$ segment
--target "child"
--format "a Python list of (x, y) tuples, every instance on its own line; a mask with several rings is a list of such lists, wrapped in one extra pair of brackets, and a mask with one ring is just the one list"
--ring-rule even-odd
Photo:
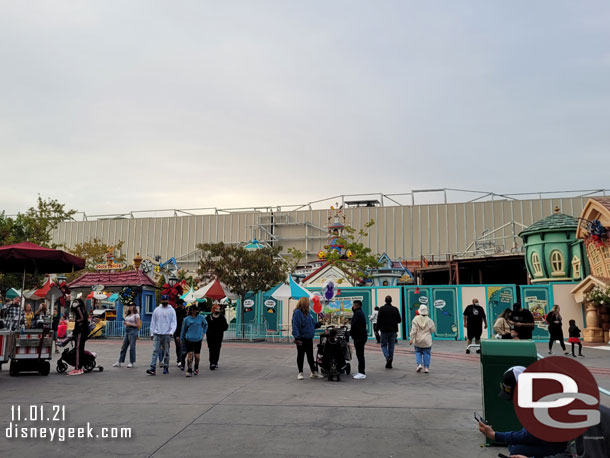
[(569, 338), (568, 342), (571, 343), (572, 351), (572, 357), (576, 357), (574, 350), (574, 345), (577, 344), (579, 345), (579, 356), (584, 357), (582, 353), (582, 344), (579, 338), (581, 330), (575, 325), (575, 320), (569, 320)]
[(68, 324), (67, 326), (67, 321), (62, 317), (59, 323), (57, 330), (57, 339), (64, 339), (66, 336), (67, 330)]

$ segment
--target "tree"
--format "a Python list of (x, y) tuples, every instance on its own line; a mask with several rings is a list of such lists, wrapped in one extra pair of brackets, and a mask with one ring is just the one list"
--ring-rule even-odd
[(287, 265), (289, 272), (295, 272), (296, 268), (301, 261), (305, 257), (305, 253), (303, 251), (293, 247), (287, 249), (288, 255), (285, 259), (286, 259)]
[[(72, 218), (76, 210), (67, 210), (64, 205), (54, 199), (48, 198), (42, 198), (39, 194), (36, 207), (31, 207), (24, 213), (18, 213), (14, 218), (6, 215), (3, 210), (0, 214), (0, 245), (5, 245), (28, 241), (46, 247), (56, 248), (57, 246), (51, 243), (53, 230), (57, 228), (61, 222)], [(8, 289), (14, 286), (21, 287), (22, 281), (22, 275), (8, 273), (0, 275), (0, 291), (3, 297)], [(36, 274), (27, 274), (25, 281), (25, 288), (31, 288), (39, 285), (43, 277)]]
[(241, 321), (243, 324), (243, 299), (248, 292), (266, 291), (284, 280), (286, 273), (286, 264), (279, 256), (282, 247), (266, 247), (251, 251), (247, 250), (242, 247), (233, 245), (226, 245), (221, 242), (212, 244), (200, 244), (196, 247), (202, 251), (202, 256), (199, 262), (198, 274), (202, 280), (210, 280), (216, 277), (226, 285), (232, 292), (238, 296), (242, 304), (241, 315)]
[[(372, 251), (361, 242), (362, 238), (368, 236), (367, 230), (374, 225), (374, 221), (372, 220), (364, 224), (364, 229), (357, 230), (346, 224), (343, 230), (343, 233), (335, 237), (337, 244), (343, 246), (342, 252), (330, 248), (330, 246), (326, 246), (327, 251), (326, 258), (329, 263), (336, 266), (346, 273), (347, 281), (352, 286), (357, 286), (366, 276), (368, 270), (379, 267), (378, 256), (372, 255)], [(348, 252), (349, 255), (343, 254)]]
[(84, 272), (91, 272), (95, 271), (95, 265), (107, 262), (107, 254), (112, 253), (116, 250), (121, 253), (119, 256), (114, 258), (115, 262), (120, 263), (125, 262), (126, 258), (122, 249), (124, 242), (120, 241), (115, 245), (111, 246), (103, 243), (101, 239), (94, 237), (93, 239), (77, 244), (73, 248), (69, 250), (72, 254), (86, 260), (84, 271), (72, 273), (67, 275), (69, 282), (80, 276)]

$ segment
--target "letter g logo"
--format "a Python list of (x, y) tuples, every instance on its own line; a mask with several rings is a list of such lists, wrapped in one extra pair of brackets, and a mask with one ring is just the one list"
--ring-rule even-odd
[(588, 428), (600, 423), (599, 400), (599, 392), (596, 381), (586, 367), (576, 361), (563, 357), (550, 357), (535, 362), (519, 375), (514, 400), (515, 411), (522, 425), (532, 434), (542, 440), (553, 442), (562, 442), (575, 438), (580, 435)]

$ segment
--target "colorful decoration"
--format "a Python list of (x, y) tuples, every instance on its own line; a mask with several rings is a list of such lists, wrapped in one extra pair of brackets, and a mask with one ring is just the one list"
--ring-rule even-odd
[(172, 307), (177, 308), (177, 301), (180, 296), (184, 293), (184, 291), (180, 283), (176, 283), (173, 287), (168, 284), (170, 283), (165, 283), (162, 288), (161, 295), (169, 295), (169, 302)]
[(58, 298), (61, 307), (65, 307), (66, 306), (67, 298), (68, 298), (70, 294), (70, 290), (67, 285), (67, 282), (64, 280), (60, 280), (62, 281), (58, 281), (51, 284), (51, 288), (56, 287), (61, 291), (62, 295), (62, 296)]
[(335, 296), (336, 295), (335, 286), (333, 282), (332, 281), (328, 281), (324, 286), (323, 288), (323, 292), (324, 296), (328, 301), (332, 300)]
[(595, 220), (589, 223), (589, 236), (592, 241), (596, 247), (603, 247), (606, 243), (608, 236), (608, 230), (603, 226), (599, 220)]
[(120, 300), (124, 307), (125, 306), (130, 306), (135, 305), (135, 299), (137, 295), (137, 292), (135, 288), (129, 287), (123, 287), (119, 294)]
[(319, 251), (317, 255), (319, 259), (325, 259), (326, 257), (326, 253), (323, 251)]

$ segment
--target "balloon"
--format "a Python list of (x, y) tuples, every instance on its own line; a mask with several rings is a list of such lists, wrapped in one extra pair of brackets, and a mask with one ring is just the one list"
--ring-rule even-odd
[(312, 308), (314, 312), (314, 313), (318, 314), (321, 313), (322, 309), (322, 305), (320, 299), (321, 298), (317, 295), (314, 295), (312, 299), (313, 304)]
[(335, 295), (334, 283), (332, 281), (328, 281), (324, 287), (324, 296), (327, 300), (331, 300)]

